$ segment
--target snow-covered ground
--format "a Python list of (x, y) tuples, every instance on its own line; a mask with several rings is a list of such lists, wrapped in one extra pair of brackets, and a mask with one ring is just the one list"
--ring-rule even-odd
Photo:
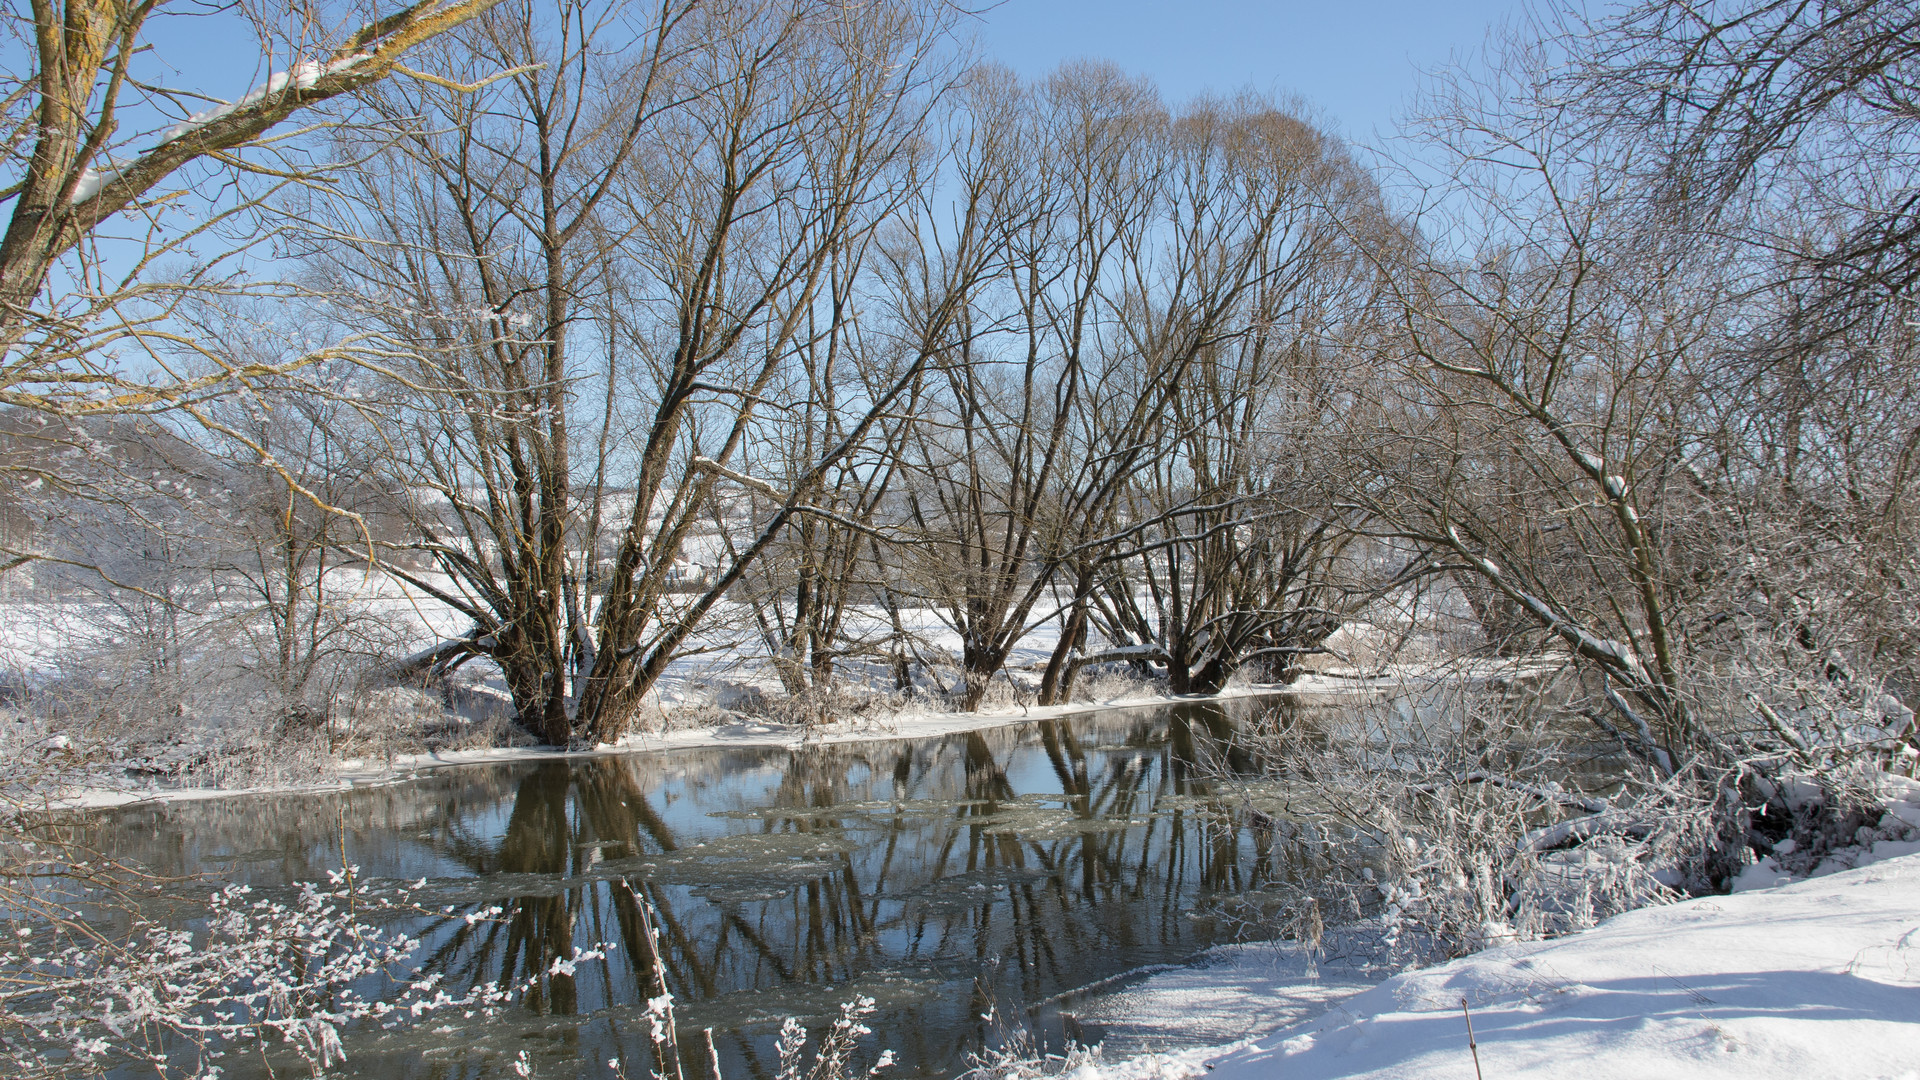
[[(996, 679), (981, 710), (969, 714), (941, 710), (939, 703), (958, 669), (926, 675), (929, 684), (898, 701), (881, 690), (892, 678), (876, 664), (842, 663), (841, 678), (871, 689), (874, 705), (829, 723), (800, 727), (758, 719), (752, 700), (778, 698), (781, 685), (757, 642), (741, 628), (751, 620), (724, 601), (712, 628), (692, 644), (699, 650), (672, 663), (652, 692), (642, 723), (651, 728), (589, 753), (616, 753), (692, 747), (775, 745), (930, 737), (1109, 708), (1150, 706), (1174, 700), (1126, 678), (1092, 685), (1093, 699), (1055, 707), (1029, 706), (1038, 670), (1056, 645), (1058, 627), (1050, 623), (1035, 628), (1010, 655), (1007, 680)], [(553, 756), (555, 751), (534, 747), (498, 747), (341, 758), (324, 768), (325, 782), (277, 780), (264, 787), (235, 783), (206, 787), (129, 780), (104, 772), (62, 805), (107, 806), (154, 799), (177, 800), (332, 788), (404, 779), (420, 770), (447, 765)], [(59, 677), (115, 633), (113, 611), (97, 601), (76, 598), (0, 603), (0, 674), (30, 688)], [(424, 648), (466, 630), (465, 619), (424, 591), (384, 574), (341, 569), (329, 575), (328, 592), (393, 630), (400, 654)], [(905, 609), (900, 615), (924, 657), (958, 654), (960, 640), (933, 609)], [(1376, 693), (1380, 681), (1311, 675), (1283, 689), (1301, 695), (1350, 695)], [(506, 708), (506, 688), (491, 665), (473, 664), (461, 674), (476, 679), (481, 700)], [(27, 738), (33, 746), (68, 746), (67, 736), (36, 733)], [(1229, 689), (1225, 697), (1272, 692), (1283, 687), (1248, 684)], [(854, 613), (879, 634), (888, 622), (881, 612)], [(440, 577), (434, 584), (452, 591), (455, 583)]]
[(1115, 980), (1127, 984), (1111, 993), (1076, 991), (1062, 1007), (1088, 1041), (1098, 1040), (1104, 1058), (1113, 1068), (1134, 1056), (1159, 1054), (1154, 1060), (1195, 1065), (1256, 1033), (1276, 1030), (1319, 1017), (1335, 1004), (1379, 983), (1381, 976), (1334, 965), (1309, 963), (1303, 951), (1293, 942), (1278, 941), (1217, 945), (1185, 965), (1162, 965)]
[(1318, 1014), (1232, 1047), (1188, 1050), (1112, 1062), (1077, 1080), (1208, 1075), (1209, 1080), (1458, 1079), (1477, 1076), (1462, 1003), (1471, 1013), (1480, 1076), (1490, 1080), (1647, 1080), (1725, 1077), (1741, 1080), (1920, 1079), (1920, 855), (1904, 855), (1802, 881), (1630, 912), (1569, 938), (1494, 948), (1451, 963), (1398, 976), (1338, 1001), (1339, 980), (1305, 990), (1285, 986), (1286, 962), (1260, 946), (1237, 946), (1208, 966), (1158, 975), (1114, 1001), (1135, 1016), (1189, 1016), (1195, 1029), (1230, 1036), (1235, 1017), (1244, 1018), (1243, 1036), (1256, 1034), (1264, 1017), (1289, 1010)]

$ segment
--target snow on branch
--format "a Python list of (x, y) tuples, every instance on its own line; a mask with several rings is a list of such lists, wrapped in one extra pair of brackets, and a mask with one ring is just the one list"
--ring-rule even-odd
[(129, 162), (99, 169), (85, 169), (74, 182), (66, 200), (75, 210), (70, 229), (75, 241), (100, 221), (121, 210), (192, 159), (247, 144), (301, 108), (369, 86), (396, 69), (401, 55), (416, 45), (475, 18), (500, 0), (422, 0), (368, 25), (324, 59), (304, 61), (272, 76), (237, 101), (204, 109), (164, 132), (156, 145)]
[(1551, 633), (1562, 639), (1580, 655), (1598, 662), (1614, 674), (1639, 683), (1647, 682), (1645, 668), (1629, 646), (1613, 639), (1600, 638), (1560, 614), (1547, 601), (1509, 582), (1494, 563), (1473, 551), (1453, 526), (1447, 526), (1446, 535), (1452, 547), (1501, 592), (1525, 609)]
[[(157, 143), (163, 145), (239, 111), (255, 107), (272, 97), (294, 91), (311, 90), (323, 77), (349, 71), (373, 58), (369, 53), (358, 52), (325, 63), (303, 62), (286, 71), (272, 73), (267, 80), (235, 102), (220, 104), (196, 113), (161, 134)], [(79, 203), (97, 191), (97, 185), (92, 192), (77, 188), (72, 200)]]
[(691, 461), (692, 467), (697, 471), (705, 472), (726, 479), (770, 498), (778, 499), (782, 498), (781, 492), (770, 483), (733, 470), (712, 459), (702, 456), (696, 456)]
[[(1516, 780), (1503, 774), (1482, 770), (1469, 770), (1452, 779), (1454, 784), (1465, 785), (1479, 783), (1514, 791), (1563, 806), (1579, 809), (1591, 814), (1604, 813), (1612, 808), (1608, 801), (1569, 793), (1556, 783), (1540, 784)], [(1439, 792), (1440, 784), (1415, 785), (1412, 790), (1431, 795)]]

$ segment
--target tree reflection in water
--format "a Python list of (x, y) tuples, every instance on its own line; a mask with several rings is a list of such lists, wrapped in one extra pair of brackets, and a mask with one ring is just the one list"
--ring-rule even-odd
[[(458, 986), (482, 979), (530, 987), (520, 1008), (462, 1029), (350, 1039), (347, 1075), (437, 1077), (506, 1075), (519, 1049), (533, 1051), (540, 1076), (605, 1075), (609, 1057), (644, 1076), (649, 1059), (644, 1004), (664, 978), (684, 1029), (713, 1028), (728, 1076), (771, 1078), (771, 1040), (783, 1015), (823, 1021), (856, 993), (879, 1000), (871, 1046), (894, 1048), (901, 1062), (892, 1075), (949, 1075), (1018, 1022), (1055, 1042), (1074, 1033), (1070, 1019), (1046, 1003), (1073, 989), (1146, 964), (1180, 960), (1214, 942), (1219, 929), (1193, 912), (1209, 902), (1317, 872), (1310, 835), (1258, 808), (1240, 784), (1210, 784), (1223, 770), (1252, 777), (1262, 765), (1237, 739), (1251, 702), (1085, 715), (947, 737), (773, 750), (694, 750), (451, 769), (396, 788), (309, 798), (304, 815), (283, 802), (261, 831), (199, 803), (141, 812), (116, 825), (125, 852), (171, 871), (218, 868), (265, 884), (343, 851), (368, 874), (431, 881), (420, 897), (444, 914), (412, 928), (427, 944), (427, 964)], [(611, 943), (607, 956), (569, 968), (575, 949)], [(304, 856), (249, 863), (247, 851), (304, 851)], [(642, 898), (657, 912), (658, 947), (643, 929)], [(464, 916), (497, 903), (500, 917), (469, 924)]]

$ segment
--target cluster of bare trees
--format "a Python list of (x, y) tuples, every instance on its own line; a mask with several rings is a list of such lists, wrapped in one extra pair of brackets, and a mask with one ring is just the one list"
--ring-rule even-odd
[[(1248, 655), (1310, 649), (1339, 625), (1340, 605), (1308, 571), (1334, 560), (1343, 540), (1321, 498), (1268, 486), (1273, 470), (1312, 471), (1269, 436), (1283, 411), (1296, 437), (1330, 401), (1324, 377), (1334, 340), (1363, 314), (1372, 276), (1351, 235), (1354, 220), (1379, 216), (1371, 184), (1337, 143), (1265, 100), (1208, 101), (1171, 114), (1148, 85), (1101, 66), (1070, 68), (1037, 85), (943, 60), (944, 8), (778, 5), (500, 8), (438, 44), (460, 81), (502, 61), (527, 71), (482, 92), (413, 83), (371, 94), (382, 142), (355, 128), (349, 191), (302, 208), (328, 317), (397, 345), (356, 417), (387, 448), (387, 488), (407, 493), (408, 536), (371, 544), (382, 567), (469, 617), (473, 632), (415, 660), (441, 669), (481, 655), (500, 665), (522, 723), (551, 743), (618, 738), (671, 660), (709, 644), (715, 619), (743, 621), (792, 693), (831, 684), (843, 658), (883, 663), (902, 684), (921, 661), (916, 613), (930, 609), (959, 636), (957, 703), (973, 709), (1023, 638), (1051, 620), (1067, 622), (1041, 695), (1065, 699), (1097, 617), (1108, 643), (1175, 666), (1179, 688), (1216, 689)], [(1169, 610), (1144, 617), (1127, 584), (1145, 567)]]
[[(854, 670), (905, 688), (940, 659), (957, 705), (974, 709), (1038, 629), (1058, 631), (1037, 679), (1041, 703), (1067, 700), (1086, 664), (1124, 660), (1181, 692), (1215, 692), (1244, 667), (1284, 676), (1361, 616), (1390, 613), (1401, 636), (1422, 597), (1475, 625), (1488, 651), (1571, 657), (1585, 674), (1580, 707), (1652, 768), (1672, 774), (1754, 716), (1805, 744), (1819, 727), (1897, 720), (1916, 688), (1912, 485), (1920, 420), (1913, 380), (1913, 19), (1897, 3), (1645, 3), (1592, 22), (1567, 14), (1522, 34), (1478, 76), (1439, 81), (1406, 147), (1369, 165), (1291, 108), (1250, 94), (1167, 107), (1149, 83), (1088, 63), (1027, 84), (952, 47), (957, 12), (937, 2), (780, 0), (505, 0), (408, 10), (353, 34), (238, 104), (189, 116), (126, 161), (108, 152), (120, 87), (168, 100), (123, 72), (142, 24), (126, 15), (91, 56), (43, 42), (41, 63), (86, 66), (90, 82), (20, 79), (14, 220), (0, 262), (8, 308), (7, 401), (24, 418), (141, 412), (188, 418), (180, 444), (267, 465), (266, 532), (206, 581), (251, 581), (278, 680), (293, 687), (322, 644), (328, 567), (348, 564), (405, 581), (472, 627), (388, 673), (440, 673), (480, 657), (500, 668), (520, 724), (553, 745), (618, 738), (672, 661), (701, 650), (756, 642), (790, 695), (829, 689)], [(152, 260), (207, 233), (167, 222), (156, 184), (189, 160), (248, 181), (210, 211), (275, 236), (283, 282), (267, 287), (214, 259), (193, 281), (157, 283)], [(76, 471), (14, 451), (10, 514), (32, 482), (80, 498)], [(146, 214), (138, 265), (106, 263), (81, 241)], [(43, 528), (11, 557), (111, 568)], [(316, 127), (261, 148), (272, 123), (350, 89)], [(959, 642), (948, 657), (922, 631), (929, 611)], [(150, 357), (138, 378), (111, 351), (129, 341)], [(10, 420), (10, 447), (44, 429)]]
[(1363, 504), (1381, 529), (1453, 562), (1490, 635), (1552, 640), (1586, 663), (1594, 718), (1661, 773), (1724, 754), (1723, 734), (1763, 719), (1791, 744), (1810, 740), (1782, 715), (1824, 727), (1812, 741), (1864, 741), (1910, 733), (1913, 663), (1907, 615), (1885, 605), (1913, 587), (1909, 450), (1920, 423), (1912, 405), (1912, 294), (1894, 266), (1908, 256), (1902, 95), (1913, 73), (1911, 16), (1894, 5), (1645, 4), (1594, 23), (1567, 18), (1554, 42), (1573, 62), (1524, 42), (1507, 54), (1502, 78), (1443, 87), (1424, 127), (1435, 224), (1393, 286), (1403, 374), (1376, 403), (1389, 436), (1371, 452)]

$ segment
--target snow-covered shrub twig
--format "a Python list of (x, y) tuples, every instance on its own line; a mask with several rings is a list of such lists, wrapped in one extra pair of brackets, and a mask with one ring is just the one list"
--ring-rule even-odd
[(862, 1075), (870, 1080), (893, 1063), (893, 1051), (883, 1050), (870, 1068), (863, 1073), (856, 1072), (852, 1064), (852, 1057), (862, 1037), (872, 1033), (864, 1021), (876, 1010), (874, 998), (862, 996), (841, 1005), (841, 1014), (833, 1023), (816, 1051), (810, 1068), (803, 1057), (808, 1035), (797, 1019), (790, 1017), (784, 1021), (778, 1045), (779, 1064), (775, 1080), (848, 1080)]
[[(1253, 910), (1225, 913), (1250, 922), (1248, 934), (1296, 939), (1313, 960), (1324, 951), (1349, 962), (1398, 966), (1459, 956), (1493, 942), (1573, 932), (1617, 912), (1674, 898), (1684, 854), (1700, 846), (1708, 818), (1688, 788), (1596, 769), (1577, 754), (1581, 741), (1553, 715), (1511, 695), (1454, 686), (1433, 694), (1303, 717), (1276, 712), (1249, 740), (1271, 774), (1260, 781), (1296, 792), (1286, 821), (1265, 818), (1281, 837), (1311, 847), (1326, 871)], [(1222, 764), (1212, 782), (1228, 795), (1244, 780)], [(1582, 791), (1574, 782), (1583, 775), (1602, 786)]]
[[(794, 1016), (784, 1019), (776, 1045), (778, 1063), (774, 1080), (872, 1080), (895, 1062), (892, 1050), (883, 1050), (868, 1069), (860, 1072), (852, 1062), (862, 1037), (872, 1032), (864, 1021), (877, 1009), (873, 998), (861, 996), (842, 1004), (841, 1011), (809, 1063), (805, 1052), (809, 1038), (804, 1026)], [(650, 1027), (650, 1039), (655, 1049), (655, 1063), (650, 1070), (651, 1080), (675, 1080), (688, 1074), (675, 1031), (674, 997), (670, 992), (649, 999), (645, 1013)], [(722, 1080), (720, 1063), (713, 1045), (711, 1028), (705, 1031), (705, 1052), (711, 1080)], [(622, 1080), (628, 1078), (623, 1063), (617, 1058), (607, 1060), (608, 1067)]]
[(969, 1067), (957, 1080), (1033, 1080), (1080, 1075), (1083, 1068), (1097, 1073), (1103, 1062), (1101, 1049), (1069, 1042), (1061, 1054), (1046, 1053), (1037, 1047), (1030, 1033), (1024, 1028), (1018, 1028), (999, 1045), (968, 1056)]
[[(417, 913), (406, 885), (376, 889), (349, 866), (322, 883), (301, 882), (289, 899), (257, 895), (245, 885), (230, 884), (210, 895), (200, 930), (176, 929), (141, 919), (135, 906), (124, 909), (136, 919), (130, 934), (118, 939), (72, 929), (76, 923), (20, 927), (0, 952), (0, 1002), (7, 1016), (0, 1051), (8, 1075), (19, 1077), (93, 1073), (127, 1062), (146, 1064), (161, 1076), (216, 1077), (220, 1060), (242, 1046), (264, 1040), (283, 1044), (316, 1074), (344, 1058), (343, 1029), (362, 1022), (391, 1028), (449, 1009), (473, 1015), (493, 1011), (515, 992), (489, 981), (458, 994), (447, 991), (438, 974), (421, 974), (407, 963), (420, 942), (372, 919)], [(470, 922), (493, 918), (498, 908), (464, 915)]]
[[(893, 1050), (883, 1050), (865, 1072), (856, 1071), (852, 1060), (862, 1038), (872, 1032), (864, 1021), (877, 1009), (872, 997), (859, 996), (842, 1004), (840, 1016), (833, 1022), (809, 1065), (804, 1054), (809, 1037), (803, 1025), (794, 1016), (784, 1019), (776, 1046), (778, 1061), (775, 1080), (872, 1080), (894, 1063)], [(651, 1080), (683, 1080), (690, 1072), (685, 1056), (688, 1052), (679, 1042), (673, 995), (666, 985), (664, 968), (658, 963), (660, 930), (652, 899), (630, 885), (626, 886), (641, 920), (643, 934), (653, 950), (655, 995), (649, 998), (645, 1012), (654, 1059), (650, 1069)], [(711, 1029), (705, 1030), (704, 1051), (711, 1080), (722, 1080), (720, 1063), (713, 1044)], [(626, 1080), (624, 1065), (616, 1058), (606, 1062), (617, 1077)]]

